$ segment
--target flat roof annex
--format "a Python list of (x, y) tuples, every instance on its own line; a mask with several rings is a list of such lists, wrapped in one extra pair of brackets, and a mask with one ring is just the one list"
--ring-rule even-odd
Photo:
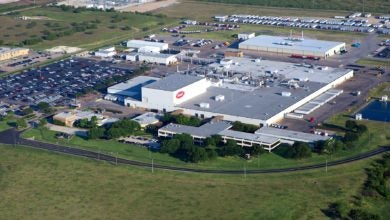
[[(263, 47), (268, 47), (293, 50), (304, 51), (320, 52), (325, 53), (330, 50), (345, 43), (341, 42), (328, 41), (312, 39), (296, 40), (292, 40), (287, 37), (279, 36), (258, 35), (260, 36), (252, 38), (240, 43), (240, 46)], [(283, 44), (287, 43), (291, 45)]]
[(317, 135), (309, 133), (304, 133), (304, 132), (288, 130), (284, 129), (280, 129), (268, 127), (263, 127), (259, 129), (254, 133), (261, 135), (279, 138), (282, 139), (295, 141), (310, 142), (323, 141), (329, 139), (329, 137), (325, 136)]
[(207, 123), (199, 127), (188, 126), (184, 125), (175, 124), (171, 123), (160, 129), (163, 131), (167, 131), (169, 132), (182, 134), (185, 133), (189, 134), (193, 136), (201, 137), (205, 138), (219, 133), (232, 127), (232, 125), (228, 122), (224, 121), (220, 121), (218, 122), (213, 122)]

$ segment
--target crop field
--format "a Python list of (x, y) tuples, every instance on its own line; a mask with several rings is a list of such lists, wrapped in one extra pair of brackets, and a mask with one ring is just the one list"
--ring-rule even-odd
[[(19, 12), (11, 15), (1, 16), (2, 24), (0, 27), (0, 42), (5, 45), (22, 45), (38, 49), (44, 49), (59, 45), (83, 47), (84, 48), (92, 48), (101, 45), (105, 45), (134, 37), (142, 37), (144, 33), (170, 23), (172, 20), (167, 18), (131, 13), (104, 12), (96, 11), (83, 11), (77, 12), (71, 11), (65, 11), (60, 8), (48, 7), (40, 7)], [(34, 19), (23, 20), (18, 18), (22, 16), (26, 16)]]
[(336, 0), (298, 0), (300, 1), (294, 0), (275, 1), (271, 0), (200, 0), (198, 1), (211, 2), (215, 2), (233, 4), (256, 5), (271, 7), (284, 7), (293, 8), (314, 9), (337, 10), (359, 11), (380, 12), (388, 12), (390, 5), (390, 1), (376, 0), (368, 0), (364, 1), (358, 0), (342, 0), (344, 1)]
[[(21, 219), (25, 218), (38, 219), (44, 216), (48, 219), (204, 219), (327, 219), (321, 210), (326, 208), (329, 203), (341, 200), (352, 203), (354, 196), (358, 194), (366, 176), (364, 169), (373, 159), (327, 169), (327, 173), (323, 169), (306, 172), (279, 174), (238, 176), (179, 173), (157, 170), (153, 174), (151, 170), (125, 166), (119, 166), (97, 161), (20, 147), (0, 146), (0, 212), (0, 219)], [(381, 214), (383, 219), (388, 219), (390, 204), (382, 201), (363, 199), (363, 209)]]

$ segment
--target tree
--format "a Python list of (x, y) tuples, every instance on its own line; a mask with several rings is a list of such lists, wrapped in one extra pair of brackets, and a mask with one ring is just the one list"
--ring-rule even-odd
[(359, 139), (359, 135), (356, 133), (349, 131), (345, 133), (343, 140), (344, 143), (350, 142), (354, 142), (358, 140)]
[(142, 128), (141, 127), (138, 122), (131, 120), (127, 119), (123, 119), (112, 124), (111, 125), (106, 131), (106, 136), (110, 139), (114, 138), (118, 138), (122, 136), (126, 136), (129, 135), (134, 134), (134, 132), (139, 130)]
[(104, 128), (98, 127), (95, 127), (91, 128), (88, 132), (88, 139), (95, 139), (102, 138), (104, 136), (105, 130)]
[(27, 123), (24, 119), (20, 118), (21, 119), (17, 119), (15, 123), (16, 127), (16, 128), (20, 129), (21, 128), (26, 128), (27, 127)]
[(43, 119), (40, 119), (38, 124), (38, 128), (42, 129), (43, 127), (44, 129), (47, 124), (47, 120), (45, 118), (41, 118)]
[(192, 146), (189, 147), (187, 151), (187, 157), (188, 161), (195, 163), (202, 161), (208, 160), (207, 159), (207, 153), (205, 149), (205, 148), (200, 147), (192, 145)]
[(33, 113), (33, 109), (29, 107), (22, 110), (22, 115), (28, 115)]
[(180, 147), (181, 143), (180, 144), (180, 140), (176, 139), (169, 139), (171, 140), (167, 140), (163, 141), (161, 146), (160, 151), (162, 153), (174, 154)]
[(226, 144), (220, 148), (220, 154), (223, 156), (232, 156), (236, 155), (241, 156), (243, 154), (243, 150), (242, 147), (238, 146), (236, 142), (237, 141), (231, 140), (227, 140)]
[(46, 114), (49, 114), (53, 112), (53, 110), (49, 104), (45, 102), (39, 102), (37, 106), (40, 111)]
[(348, 120), (345, 122), (345, 126), (348, 130), (353, 131), (356, 127), (357, 126), (356, 121), (352, 120)]
[(307, 143), (299, 142), (295, 142), (288, 150), (287, 154), (286, 152), (287, 157), (295, 159), (301, 159), (306, 158), (311, 156), (311, 149), (308, 145)]

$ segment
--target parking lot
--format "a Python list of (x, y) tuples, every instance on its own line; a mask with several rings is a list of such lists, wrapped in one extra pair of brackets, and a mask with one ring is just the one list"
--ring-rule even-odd
[(24, 56), (1, 62), (0, 63), (0, 73), (5, 72), (10, 72), (19, 70), (28, 67), (32, 65), (36, 65), (45, 61), (46, 61), (60, 57), (63, 54), (51, 54), (44, 52), (42, 52), (30, 51), (28, 56)]
[(385, 48), (375, 55), (375, 57), (379, 58), (390, 59), (390, 47), (387, 47)]
[(68, 59), (57, 62), (41, 68), (35, 68), (29, 71), (25, 70), (22, 74), (10, 75), (0, 79), (0, 99), (6, 103), (30, 105), (34, 105), (40, 102), (46, 102), (52, 105), (63, 106), (70, 104), (77, 94), (87, 88), (92, 88), (108, 79), (118, 76), (124, 76), (132, 73), (129, 69), (112, 67), (110, 62), (102, 61), (98, 62), (86, 59), (79, 58), (75, 59)]

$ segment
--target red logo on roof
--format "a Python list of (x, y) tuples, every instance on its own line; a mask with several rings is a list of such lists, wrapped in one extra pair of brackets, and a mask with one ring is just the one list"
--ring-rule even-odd
[(183, 91), (179, 91), (176, 95), (177, 100), (178, 99), (182, 98), (185, 94), (185, 92)]

